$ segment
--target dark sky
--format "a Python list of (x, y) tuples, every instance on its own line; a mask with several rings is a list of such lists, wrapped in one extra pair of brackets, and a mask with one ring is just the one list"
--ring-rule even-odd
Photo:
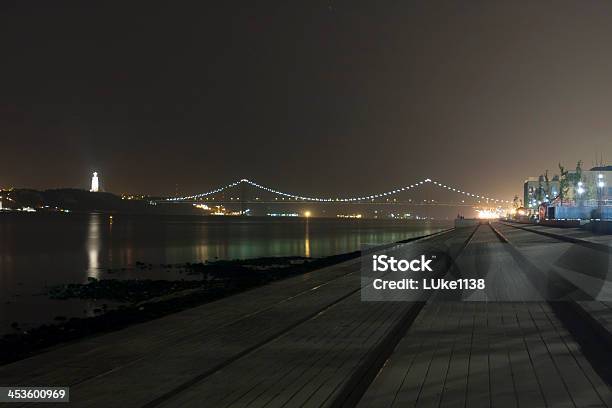
[(89, 172), (98, 169), (108, 191), (171, 194), (178, 182), (180, 192), (200, 192), (244, 176), (277, 188), (307, 194), (356, 194), (387, 189), (429, 177), (473, 191), (509, 198), (520, 191), (524, 177), (555, 169), (559, 160), (571, 166), (580, 158), (589, 166), (601, 154), (612, 157), (612, 2), (603, 1), (380, 1), (228, 2), (183, 2), (41, 1), (1, 1), (0, 8), (0, 186), (38, 187), (87, 187)]

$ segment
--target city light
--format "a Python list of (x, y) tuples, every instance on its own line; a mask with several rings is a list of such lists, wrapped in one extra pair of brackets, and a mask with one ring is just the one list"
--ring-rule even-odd
[(304, 217), (309, 218), (311, 216), (311, 212), (307, 210), (307, 211), (304, 212)]
[(495, 219), (499, 218), (499, 213), (493, 210), (489, 210), (485, 209), (486, 210), (477, 210), (478, 214), (478, 218), (483, 219)]

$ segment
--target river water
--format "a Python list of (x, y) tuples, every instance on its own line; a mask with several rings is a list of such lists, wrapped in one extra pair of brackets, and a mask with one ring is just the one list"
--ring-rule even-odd
[[(74, 317), (92, 315), (95, 309), (109, 301), (71, 300), (51, 300), (46, 294), (49, 286), (71, 283), (87, 283), (87, 277), (125, 279), (179, 279), (178, 272), (169, 272), (159, 265), (222, 259), (241, 259), (274, 256), (295, 256), (320, 257), (357, 250), (364, 244), (376, 244), (392, 242), (437, 231), (449, 227), (451, 222), (395, 220), (213, 217), (125, 215), (85, 214), (0, 213), (0, 334), (12, 332), (11, 324), (16, 321), (22, 329), (53, 321), (57, 316)], [(153, 265), (152, 269), (136, 267), (137, 261)]]

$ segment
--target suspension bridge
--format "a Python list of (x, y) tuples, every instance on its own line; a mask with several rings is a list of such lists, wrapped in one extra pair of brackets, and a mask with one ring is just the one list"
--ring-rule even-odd
[[(510, 200), (502, 199), (483, 194), (478, 194), (428, 178), (423, 179), (411, 184), (399, 187), (386, 191), (348, 197), (332, 197), (305, 195), (287, 192), (265, 186), (249, 179), (244, 178), (223, 186), (198, 194), (166, 198), (158, 201), (172, 203), (207, 201), (211, 199), (219, 203), (233, 203), (245, 201), (243, 187), (249, 186), (276, 197), (272, 200), (257, 198), (249, 202), (272, 204), (298, 202), (341, 203), (368, 204), (389, 204), (426, 205), (469, 206), (476, 204), (494, 206), (503, 206), (513, 202)], [(398, 200), (397, 196), (402, 193), (419, 189), (429, 185), (453, 193), (462, 198), (460, 202), (447, 202), (431, 199), (415, 200), (417, 199)], [(242, 189), (237, 197), (216, 199), (214, 198), (233, 189)]]

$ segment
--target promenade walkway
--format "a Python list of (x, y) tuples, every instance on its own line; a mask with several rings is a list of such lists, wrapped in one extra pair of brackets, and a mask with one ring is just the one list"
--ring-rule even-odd
[[(469, 302), (477, 298), (456, 299), (436, 293), (426, 302), (362, 302), (360, 296), (360, 260), (353, 260), (271, 284), (160, 319), (57, 347), (29, 358), (0, 367), (0, 385), (24, 385), (69, 386), (72, 407), (199, 407), (362, 406), (366, 407), (409, 406), (580, 406), (612, 406), (610, 387), (612, 360), (612, 344), (606, 336), (610, 309), (606, 303), (529, 301), (541, 291), (537, 275), (557, 267), (559, 257), (581, 245), (556, 241), (551, 253), (546, 253), (552, 238), (501, 224), (483, 225), (473, 228), (461, 228), (407, 244), (397, 249), (399, 256), (409, 258), (432, 252), (449, 254), (436, 260), (435, 270), (487, 277), (503, 296), (526, 294), (525, 302)], [(571, 281), (571, 274), (585, 275), (582, 269), (557, 270), (559, 282)], [(580, 256), (594, 256), (597, 250), (580, 246)], [(541, 244), (540, 254), (531, 249)]]

